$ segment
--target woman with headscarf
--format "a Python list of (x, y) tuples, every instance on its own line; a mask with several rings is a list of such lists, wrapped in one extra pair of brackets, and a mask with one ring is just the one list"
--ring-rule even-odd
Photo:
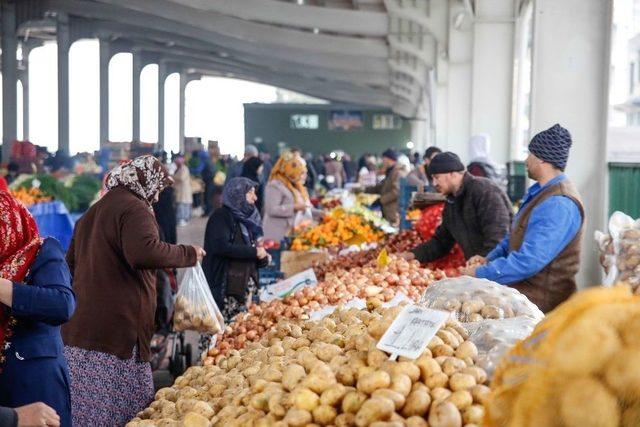
[(285, 153), (278, 160), (274, 166), (268, 183), (265, 189), (265, 202), (264, 233), (265, 239), (270, 239), (279, 242), (294, 228), (296, 213), (305, 211), (311, 206), (307, 190), (304, 184), (306, 180), (306, 167), (304, 161), (299, 157), (289, 153)]
[(262, 212), (263, 207), (264, 193), (264, 185), (262, 184), (261, 177), (263, 170), (263, 161), (258, 157), (251, 157), (243, 162), (242, 174), (240, 175), (243, 177), (251, 180), (257, 184), (256, 191), (257, 200), (255, 204), (258, 212)]
[(173, 245), (161, 241), (151, 205), (166, 186), (173, 183), (162, 163), (152, 156), (141, 156), (112, 170), (106, 178), (106, 193), (77, 222), (67, 259), (73, 278), (73, 289), (78, 299), (78, 309), (72, 320), (63, 328), (65, 351), (70, 368), (73, 424), (77, 426), (122, 426), (153, 400), (154, 392), (150, 361), (150, 343), (153, 332), (156, 301), (156, 270), (192, 266), (205, 255), (201, 247)]
[(69, 320), (75, 309), (75, 297), (71, 289), (70, 273), (60, 243), (52, 238), (41, 239), (34, 219), (25, 207), (6, 192), (0, 192), (0, 322), (0, 406), (17, 407), (40, 401), (53, 408), (53, 412), (46, 416), (42, 425), (71, 426), (71, 403), (69, 397), (69, 376), (67, 363), (64, 357), (60, 326)]
[(257, 270), (269, 264), (269, 257), (265, 249), (256, 245), (256, 241), (263, 235), (260, 215), (255, 205), (257, 199), (255, 182), (243, 177), (229, 179), (223, 190), (223, 206), (215, 211), (208, 221), (205, 234), (205, 250), (207, 254), (204, 259), (203, 268), (213, 295), (226, 321), (230, 321), (235, 315), (242, 311), (250, 301), (250, 297), (257, 289), (258, 278)]

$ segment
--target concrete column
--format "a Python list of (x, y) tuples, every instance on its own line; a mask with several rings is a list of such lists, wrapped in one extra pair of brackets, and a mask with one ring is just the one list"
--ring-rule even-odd
[(593, 241), (594, 230), (605, 228), (607, 203), (606, 184), (607, 169), (606, 156), (607, 104), (609, 56), (609, 40), (611, 32), (611, 1), (595, 0), (536, 0), (534, 4), (534, 24), (531, 129), (532, 135), (558, 122), (570, 130), (574, 142), (570, 155), (567, 171), (569, 178), (576, 184), (585, 204), (586, 221), (578, 285), (584, 287), (599, 283), (601, 274)]
[(185, 90), (187, 82), (188, 82), (186, 73), (184, 71), (180, 71), (179, 92), (179, 145), (181, 153), (185, 154), (185, 140), (184, 142), (185, 134)]
[(109, 64), (111, 57), (111, 49), (109, 41), (100, 38), (99, 45), (99, 108), (100, 114), (100, 145), (101, 147), (109, 141)]
[(158, 117), (157, 121), (158, 131), (158, 151), (164, 151), (165, 145), (164, 125), (165, 107), (165, 83), (167, 75), (167, 68), (166, 64), (161, 59), (158, 63)]
[(2, 159), (5, 163), (9, 161), (11, 150), (11, 146), (17, 135), (17, 116), (16, 112), (17, 102), (17, 70), (16, 49), (17, 45), (16, 36), (16, 26), (15, 3), (11, 1), (5, 1), (1, 3), (2, 37), (1, 36), (2, 57), (2, 83), (3, 95), (2, 99), (3, 111), (2, 117), (3, 125), (3, 136)]
[(471, 104), (471, 134), (486, 133), (491, 136), (491, 155), (496, 162), (503, 164), (510, 160), (511, 114), (514, 60), (515, 14), (516, 7), (514, 0), (476, 0), (473, 33), (472, 91)]
[(22, 122), (23, 130), (23, 140), (29, 140), (29, 58), (30, 52), (33, 47), (30, 43), (22, 43), (22, 55), (21, 68), (19, 73), (22, 84), (22, 93), (23, 103), (22, 108), (23, 118)]
[(69, 50), (70, 46), (69, 23), (67, 14), (59, 13), (57, 21), (57, 60), (58, 74), (57, 78), (58, 82), (58, 149), (63, 151), (69, 155)]
[(132, 71), (133, 75), (132, 118), (132, 141), (140, 141), (140, 75), (143, 65), (141, 52), (135, 50), (132, 52), (133, 56), (133, 62)]

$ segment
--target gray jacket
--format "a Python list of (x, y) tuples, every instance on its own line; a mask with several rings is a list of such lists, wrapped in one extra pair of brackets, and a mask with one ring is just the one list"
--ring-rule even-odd
[(295, 206), (295, 198), (292, 192), (281, 182), (277, 180), (272, 180), (265, 186), (264, 201), (264, 215), (263, 224), (264, 238), (274, 240), (278, 242), (288, 234), (292, 229), (294, 225), (295, 215), (294, 204)]

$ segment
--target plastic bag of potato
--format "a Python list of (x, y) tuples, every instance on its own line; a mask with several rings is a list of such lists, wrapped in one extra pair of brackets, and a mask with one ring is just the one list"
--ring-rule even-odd
[(640, 427), (640, 336), (640, 296), (632, 294), (629, 286), (618, 286), (613, 288), (594, 288), (580, 292), (550, 313), (535, 329), (531, 336), (516, 345), (501, 361), (494, 375), (491, 397), (485, 406), (487, 412), (486, 427), (526, 427), (530, 426), (569, 427)]
[(220, 311), (212, 295), (203, 271), (199, 263), (195, 267), (189, 268), (186, 272), (179, 289), (176, 298), (174, 312), (174, 330), (179, 331), (192, 330), (204, 333), (217, 334), (224, 330), (224, 320)]
[(610, 218), (608, 226), (609, 230), (609, 235), (596, 231), (595, 238), (601, 253), (600, 261), (607, 275), (604, 281), (604, 285), (612, 285), (621, 282), (629, 284), (636, 292), (640, 292), (640, 220), (635, 220), (627, 215), (620, 212), (614, 212)]
[(421, 305), (436, 309), (453, 311), (461, 322), (475, 322), (487, 319), (502, 319), (523, 316), (531, 317), (539, 322), (545, 315), (528, 298), (516, 290), (485, 279), (481, 279), (464, 276), (457, 278), (440, 280), (427, 288), (422, 296)]
[(486, 372), (475, 365), (478, 350), (468, 339), (467, 331), (454, 319), (441, 328), (418, 359), (390, 361), (389, 355), (377, 349), (376, 344), (403, 307), (386, 308), (372, 302), (368, 310), (340, 309), (322, 320), (306, 321), (282, 319), (266, 337), (240, 350), (233, 350), (227, 355), (217, 357), (214, 365), (190, 368), (172, 387), (159, 390), (153, 403), (129, 423), (127, 427), (138, 427), (152, 423), (168, 426), (186, 421), (187, 417), (195, 418), (195, 414), (208, 419), (211, 426), (273, 426), (277, 427), (338, 426), (476, 427), (481, 425), (484, 415), (483, 403), (489, 395)]

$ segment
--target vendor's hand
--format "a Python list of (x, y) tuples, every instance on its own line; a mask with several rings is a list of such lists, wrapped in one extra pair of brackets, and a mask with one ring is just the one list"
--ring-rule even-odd
[(305, 203), (296, 202), (294, 205), (294, 211), (296, 212), (301, 211), (305, 211), (307, 208), (307, 204)]
[(15, 410), (18, 416), (18, 427), (42, 427), (46, 426), (55, 427), (60, 427), (60, 418), (56, 411), (43, 403), (38, 402), (17, 408)]
[(195, 249), (197, 257), (197, 261), (200, 262), (201, 262), (206, 255), (206, 253), (202, 247), (194, 245), (193, 248)]
[(262, 260), (263, 259), (269, 256), (269, 255), (266, 250), (262, 247), (258, 247), (257, 250), (257, 258)]
[(467, 265), (484, 265), (488, 262), (487, 261), (486, 257), (483, 257), (479, 255), (477, 255), (472, 257), (468, 260)]
[(411, 252), (405, 252), (397, 254), (398, 257), (408, 261), (411, 261), (415, 259), (415, 254), (414, 254)]
[(460, 269), (460, 272), (462, 276), (465, 276), (476, 277), (476, 271), (478, 267), (476, 266), (472, 266), (468, 267), (464, 267)]

